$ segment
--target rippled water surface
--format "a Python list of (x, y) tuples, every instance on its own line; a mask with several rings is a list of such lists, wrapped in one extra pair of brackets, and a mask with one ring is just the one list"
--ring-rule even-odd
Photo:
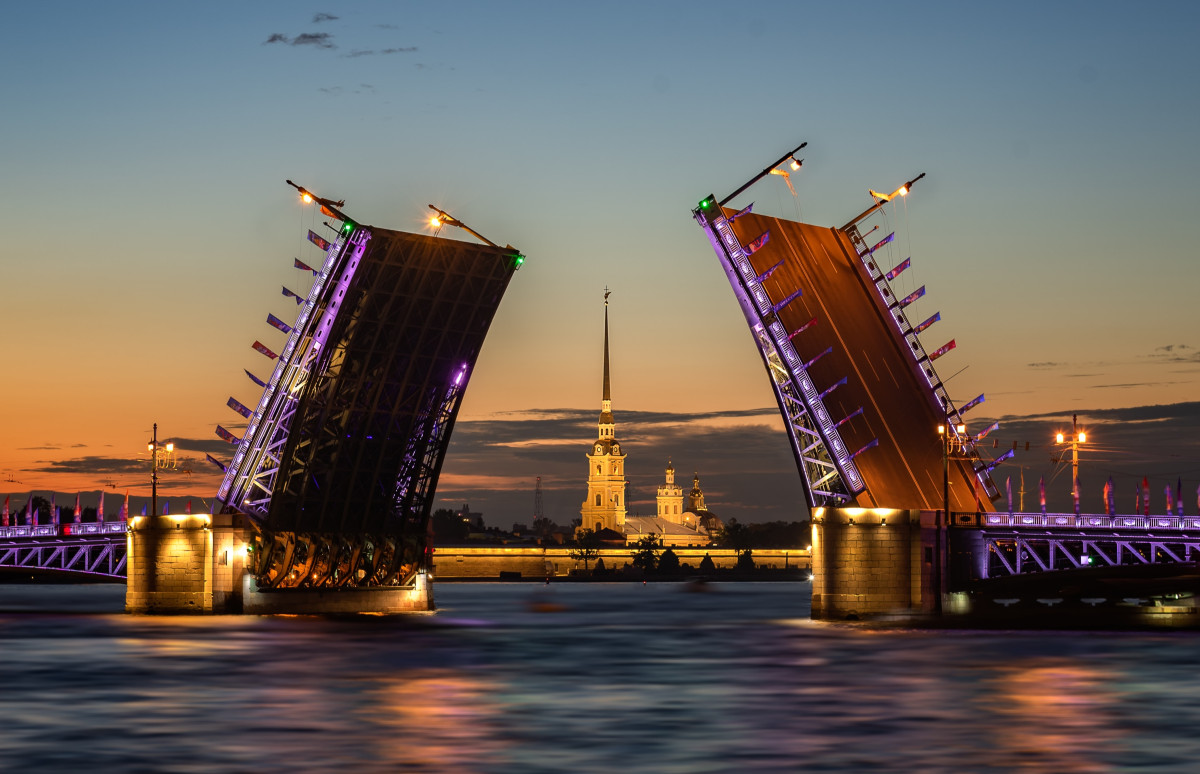
[(123, 586), (0, 586), (0, 771), (490, 772), (1027, 771), (1200, 771), (1200, 634), (1116, 634), (900, 631), (810, 623), (807, 584), (726, 584), (708, 593), (687, 593), (675, 584), (440, 584), (437, 614), (394, 618), (133, 617), (122, 614)]

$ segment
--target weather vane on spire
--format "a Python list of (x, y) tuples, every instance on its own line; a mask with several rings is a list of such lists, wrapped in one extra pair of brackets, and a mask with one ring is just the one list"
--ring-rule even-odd
[(605, 290), (604, 296), (605, 306), (609, 305), (608, 304), (608, 299), (611, 292), (606, 285)]

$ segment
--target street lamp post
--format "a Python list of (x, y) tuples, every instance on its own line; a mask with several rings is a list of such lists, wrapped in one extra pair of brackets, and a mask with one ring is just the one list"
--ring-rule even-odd
[(153, 423), (153, 430), (152, 439), (148, 445), (148, 450), (151, 454), (152, 462), (152, 491), (151, 516), (152, 518), (157, 515), (157, 471), (159, 466), (160, 454), (164, 452), (167, 456), (173, 453), (173, 443), (169, 442), (164, 445), (161, 449), (157, 439), (157, 423)]
[[(1080, 444), (1086, 443), (1086, 433), (1078, 429), (1077, 414), (1072, 414), (1073, 428), (1069, 442), (1071, 447), (1072, 459), (1072, 494), (1077, 505), (1079, 501), (1079, 484), (1078, 473), (1079, 459), (1078, 455)], [(1056, 436), (1056, 444), (1063, 444), (1067, 442), (1064, 438), (1064, 434), (1060, 431)]]
[[(964, 423), (953, 427), (955, 437), (953, 439), (948, 418), (946, 423), (938, 425), (937, 429), (942, 443), (943, 469), (943, 506), (942, 518), (935, 526), (935, 552), (938, 560), (934, 562), (935, 578), (935, 597), (934, 604), (936, 612), (941, 613), (941, 598), (948, 570), (950, 509), (949, 486), (949, 461), (953, 443), (960, 442), (966, 431)], [(943, 522), (946, 527), (945, 550), (943, 550), (941, 537)]]

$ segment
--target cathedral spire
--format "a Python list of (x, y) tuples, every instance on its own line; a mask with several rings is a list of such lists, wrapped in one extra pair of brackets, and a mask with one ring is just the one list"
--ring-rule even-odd
[(604, 298), (604, 312), (605, 316), (604, 325), (603, 383), (602, 410), (599, 419), (599, 437), (613, 437), (615, 429), (615, 422), (611, 412), (610, 368), (609, 347), (608, 298), (611, 292), (606, 286)]
[(604, 304), (605, 316), (603, 374), (603, 393), (602, 400), (606, 402), (611, 402), (610, 387), (609, 344), (608, 303), (608, 299), (610, 292), (606, 286), (604, 297)]

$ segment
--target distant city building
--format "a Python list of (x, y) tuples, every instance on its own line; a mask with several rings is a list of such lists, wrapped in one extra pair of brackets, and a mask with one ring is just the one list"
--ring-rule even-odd
[(614, 418), (611, 409), (611, 392), (608, 311), (609, 291), (605, 291), (605, 300), (602, 410), (599, 418), (597, 438), (587, 455), (588, 461), (587, 498), (581, 506), (581, 529), (591, 529), (598, 533), (623, 535), (628, 544), (652, 535), (664, 545), (707, 545), (710, 541), (709, 531), (722, 527), (720, 520), (706, 509), (698, 477), (694, 477), (693, 488), (687, 497), (687, 508), (682, 488), (675, 484), (673, 464), (668, 460), (664, 484), (658, 488), (656, 516), (628, 516), (626, 508), (625, 456), (616, 438)]

